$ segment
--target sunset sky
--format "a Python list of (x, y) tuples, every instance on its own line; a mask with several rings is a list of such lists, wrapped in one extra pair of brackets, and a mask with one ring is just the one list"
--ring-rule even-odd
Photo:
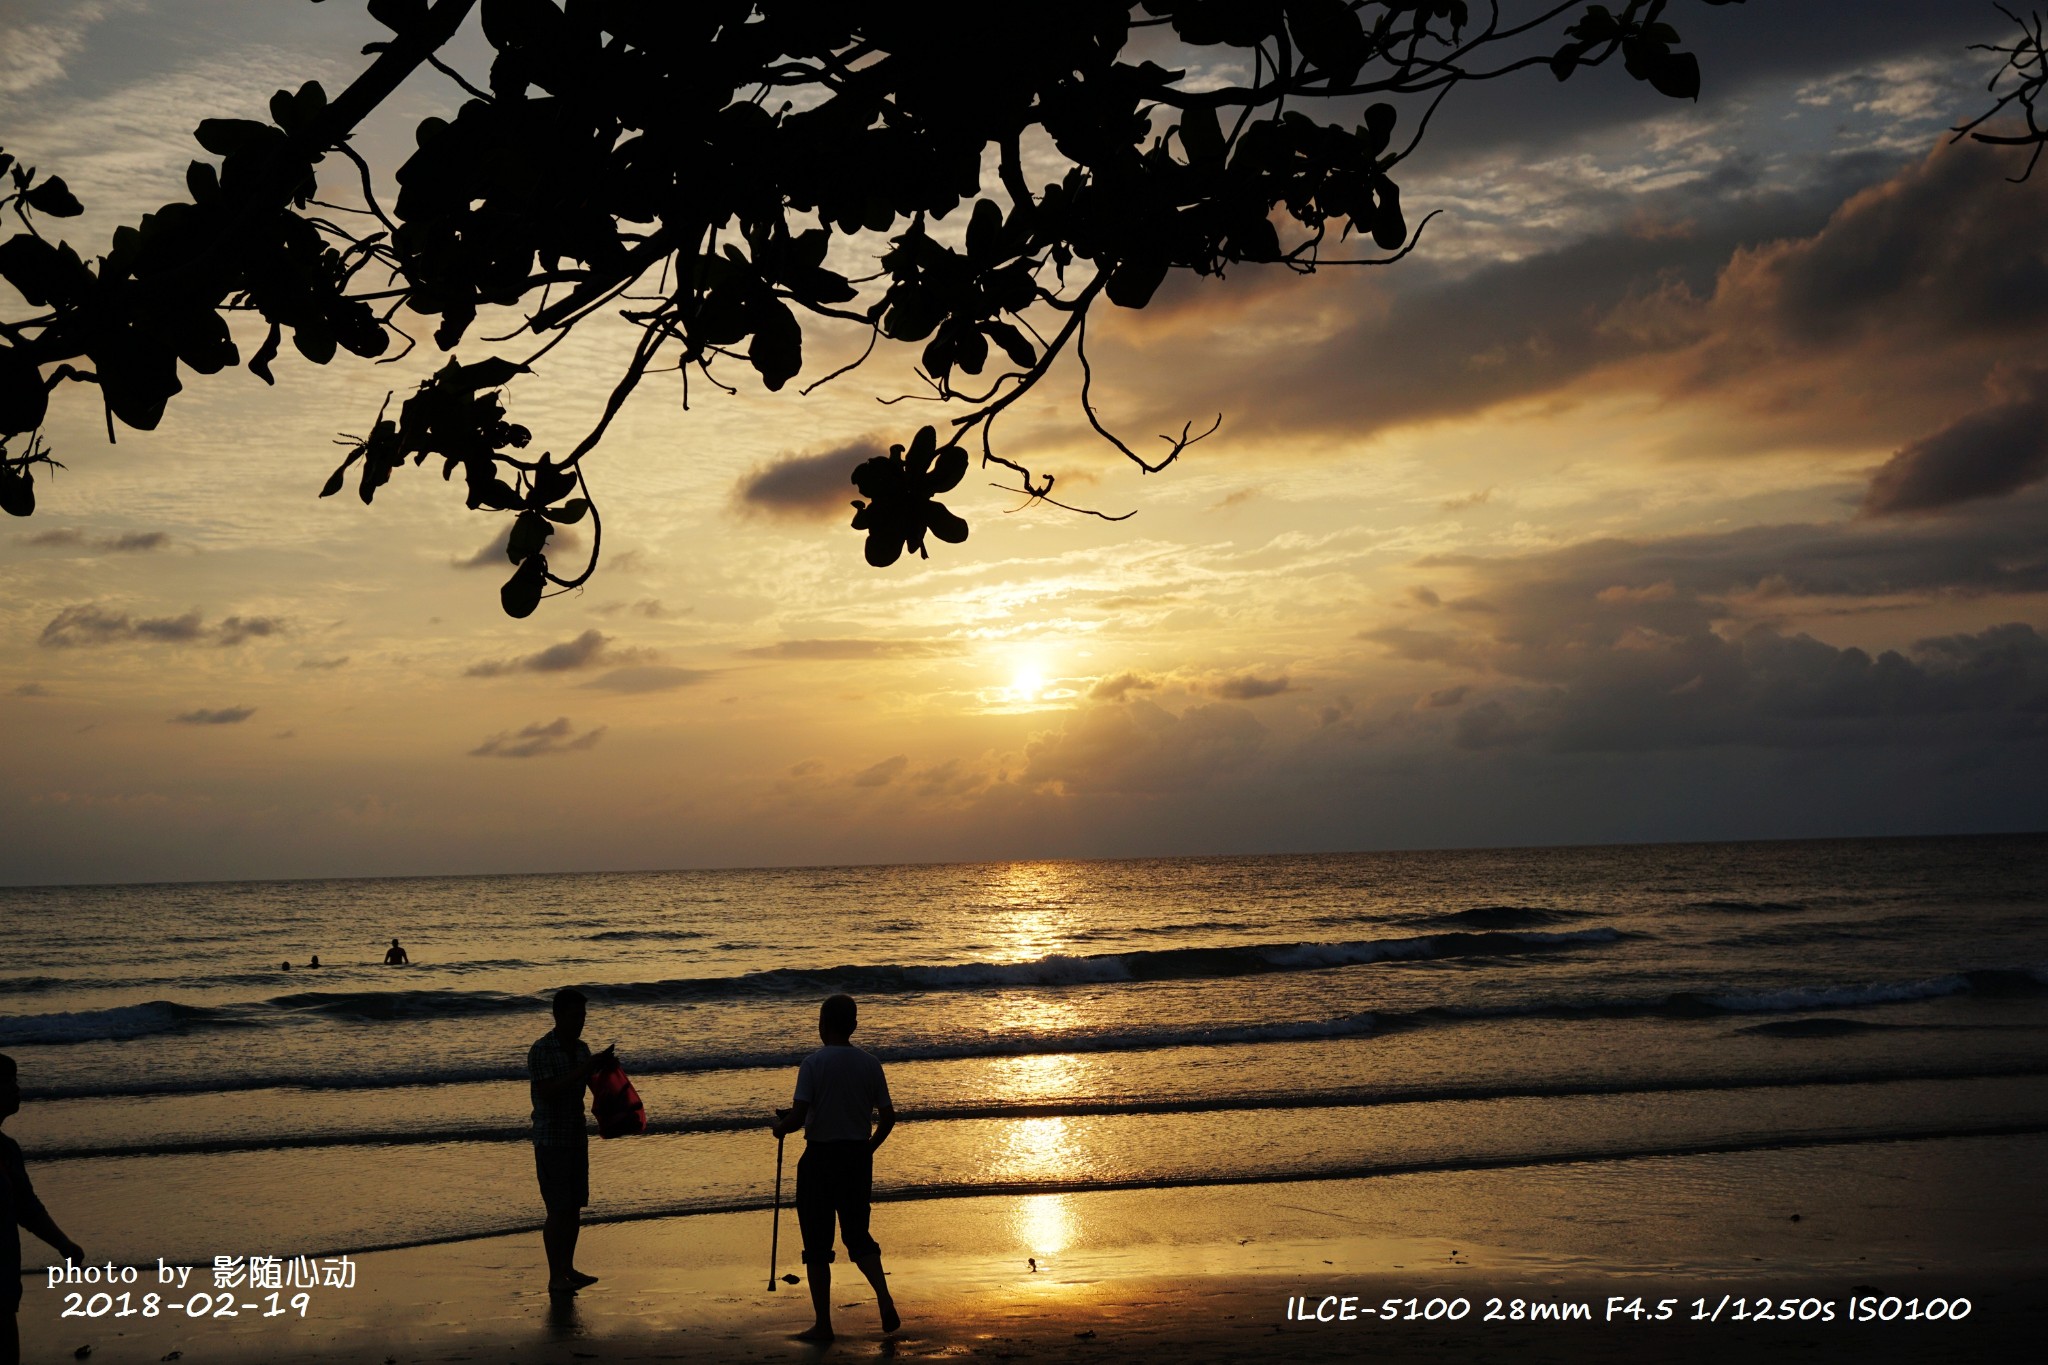
[[(429, 345), (400, 366), (279, 360), (274, 391), (241, 368), (187, 382), (158, 431), (107, 433), (92, 390), (67, 385), (45, 431), (66, 470), (38, 477), (36, 516), (0, 520), (0, 883), (30, 883), (1026, 858), (1992, 831), (2042, 827), (2048, 787), (2048, 171), (2015, 186), (2021, 154), (1946, 144), (1946, 127), (1980, 111), (1996, 59), (1967, 48), (2016, 31), (1989, 4), (1751, 2), (1671, 9), (1706, 76), (1698, 104), (1669, 101), (1610, 69), (1557, 85), (1544, 70), (1455, 96), (1401, 181), (1411, 218), (1441, 208), (1413, 257), (1389, 269), (1174, 279), (1144, 313), (1101, 308), (1091, 335), (1099, 407), (1135, 443), (1223, 414), (1220, 432), (1148, 478), (1080, 427), (1077, 374), (1060, 371), (998, 429), (999, 445), (1118, 523), (1021, 504), (978, 469), (945, 501), (973, 525), (968, 542), (874, 571), (847, 525), (850, 464), (936, 418), (929, 405), (876, 403), (913, 388), (908, 347), (802, 398), (861, 338), (819, 331), (800, 380), (781, 395), (648, 383), (587, 468), (606, 507), (606, 561), (588, 588), (514, 622), (498, 609), (505, 514), (470, 511), (430, 470), (403, 470), (373, 506), (314, 496), (342, 451), (332, 444), (441, 361)], [(354, 4), (233, 0), (13, 0), (0, 6), (0, 147), (69, 181), (89, 212), (57, 226), (91, 255), (114, 227), (179, 194), (201, 116), (257, 117), (279, 86), (347, 84), (379, 30)], [(511, 390), (512, 416), (557, 450), (581, 435), (618, 365), (620, 333), (581, 335)], [(428, 72), (385, 109), (361, 145), (388, 174), (420, 116), (460, 102), (452, 84)], [(484, 44), (467, 34), (454, 59), (480, 70)]]

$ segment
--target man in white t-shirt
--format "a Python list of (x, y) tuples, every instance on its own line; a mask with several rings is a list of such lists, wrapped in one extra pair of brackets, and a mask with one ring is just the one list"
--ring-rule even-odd
[[(810, 1342), (831, 1341), (830, 1294), (835, 1220), (850, 1257), (875, 1290), (884, 1333), (893, 1333), (901, 1324), (882, 1267), (880, 1248), (869, 1234), (873, 1154), (893, 1130), (895, 1116), (881, 1062), (849, 1041), (858, 1021), (854, 998), (840, 993), (824, 1000), (819, 1013), (819, 1035), (824, 1045), (801, 1062), (791, 1108), (778, 1111), (772, 1131), (779, 1137), (803, 1127), (807, 1147), (797, 1166), (796, 1204), (815, 1323), (795, 1339)], [(870, 1134), (870, 1114), (878, 1119)]]

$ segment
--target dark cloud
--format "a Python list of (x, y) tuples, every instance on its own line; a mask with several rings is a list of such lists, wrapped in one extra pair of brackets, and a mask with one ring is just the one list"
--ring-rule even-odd
[(989, 786), (988, 776), (956, 758), (912, 773), (907, 780), (919, 796), (929, 799), (938, 798), (956, 799), (973, 795)]
[(1795, 603), (1809, 616), (1825, 615), (1828, 599), (1876, 599), (1887, 606), (1954, 595), (2030, 594), (2048, 591), (2048, 553), (2038, 529), (2048, 498), (2030, 495), (1982, 517), (1768, 527), (1639, 542), (1606, 540), (1520, 557), (1436, 556), (1423, 565), (1475, 578), (1499, 610), (1482, 618), (1443, 613), (1434, 624), (1369, 630), (1365, 636), (1404, 658), (1463, 667), (1502, 684), (1459, 716), (1451, 737), (1464, 749), (1495, 749), (1537, 741), (1552, 751), (1638, 751), (1736, 744), (1791, 748), (1831, 744), (1974, 743), (2048, 735), (2048, 644), (2023, 621), (1876, 654), (1836, 646), (1783, 623)]
[(718, 676), (715, 670), (701, 670), (659, 665), (643, 665), (614, 669), (589, 682), (582, 684), (582, 688), (605, 690), (628, 694), (637, 694), (671, 690), (699, 684)]
[(1454, 741), (1460, 748), (1478, 750), (1508, 747), (1523, 743), (1537, 736), (1538, 731), (1516, 718), (1498, 700), (1489, 700), (1473, 707), (1460, 714), (1454, 727)]
[(952, 647), (928, 641), (851, 639), (806, 639), (779, 642), (772, 645), (738, 651), (745, 657), (800, 660), (847, 660), (876, 658), (925, 657), (954, 652)]
[(340, 656), (328, 659), (318, 659), (310, 658), (301, 661), (297, 666), (300, 670), (334, 670), (346, 666), (350, 661), (349, 656)]
[(253, 715), (255, 707), (231, 707), (219, 709), (198, 709), (172, 717), (171, 723), (199, 725), (218, 725), (239, 724)]
[(63, 608), (41, 631), (38, 642), (41, 646), (58, 648), (140, 641), (162, 643), (188, 643), (203, 639), (202, 617), (196, 609), (180, 617), (132, 619), (126, 612), (115, 612), (89, 603)]
[(1288, 677), (1262, 678), (1252, 673), (1220, 680), (1207, 689), (1213, 694), (1228, 700), (1246, 701), (1260, 699), (1302, 689), (1295, 688)]
[(469, 752), (470, 756), (493, 756), (503, 758), (527, 758), (591, 750), (608, 728), (600, 726), (576, 736), (569, 718), (559, 717), (550, 723), (531, 723), (516, 732), (505, 731), (489, 737)]
[(115, 553), (143, 553), (162, 549), (170, 543), (171, 537), (165, 532), (132, 532), (106, 537), (88, 537), (76, 529), (59, 528), (31, 536), (27, 543), (34, 546), (67, 548), (84, 547)]
[(571, 640), (555, 644), (523, 658), (480, 662), (465, 669), (464, 676), (483, 678), (497, 677), (521, 671), (547, 673), (575, 671), (598, 666), (626, 665), (655, 657), (651, 650), (614, 648), (611, 638), (592, 628)]
[(1873, 477), (1861, 511), (1868, 516), (1931, 511), (1974, 499), (2003, 495), (2048, 478), (2048, 370), (2031, 370), (1999, 376), (2002, 401), (1969, 414), (1936, 433), (1899, 450)]
[(1254, 763), (1266, 745), (1269, 732), (1246, 708), (1222, 703), (1192, 707), (1178, 716), (1145, 699), (1132, 699), (1119, 706), (1089, 706), (1071, 714), (1063, 730), (1035, 737), (1026, 745), (1025, 785), (1051, 787), (1070, 794), (1175, 795), (1223, 781)]
[(887, 453), (880, 441), (866, 436), (851, 443), (821, 452), (786, 456), (752, 470), (734, 486), (733, 501), (745, 511), (788, 519), (817, 520), (846, 517), (854, 494), (850, 480), (853, 469), (864, 461)]
[(875, 788), (886, 786), (900, 776), (908, 765), (907, 756), (899, 754), (881, 761), (855, 774), (851, 779), (852, 786), (865, 788)]
[(263, 638), (289, 633), (291, 625), (287, 618), (231, 615), (209, 630), (197, 609), (178, 617), (133, 618), (128, 614), (90, 603), (65, 608), (46, 624), (39, 637), (39, 645), (58, 648), (139, 642), (181, 644), (209, 642), (222, 647), (238, 645), (252, 638)]
[[(450, 561), (450, 566), (457, 569), (491, 569), (508, 570), (513, 566), (506, 553), (515, 519), (508, 517), (493, 538), (468, 557)], [(551, 558), (558, 551), (580, 548), (580, 538), (571, 527), (556, 526), (546, 545)], [(611, 568), (624, 567), (615, 560), (607, 560)]]
[[(1988, 4), (1928, 4), (1923, 0), (1860, 0), (1850, 11), (1830, 4), (1774, 4), (1755, 1), (1742, 5), (1674, 7), (1667, 17), (1681, 35), (1681, 49), (1697, 54), (1702, 72), (1701, 110), (1709, 113), (1729, 107), (1767, 82), (1817, 80), (1839, 73), (1859, 73), (1887, 60), (1924, 55), (1953, 60), (1967, 45), (1997, 32), (2002, 20)], [(1627, 76), (1617, 60), (1602, 68), (1577, 72), (1560, 88), (1540, 66), (1518, 78), (1479, 83), (1454, 92), (1432, 124), (1421, 158), (1438, 170), (1466, 156), (1514, 149), (1526, 158), (1585, 134), (1675, 112), (1683, 107)]]
[(229, 616), (222, 621), (216, 629), (215, 637), (218, 644), (225, 647), (239, 644), (250, 638), (262, 638), (289, 632), (289, 623), (281, 618)]
[(29, 682), (20, 685), (13, 690), (13, 695), (24, 697), (41, 697), (51, 695), (41, 683)]
[(1131, 348), (1107, 361), (1112, 373), (1159, 374), (1169, 382), (1154, 418), (1169, 417), (1191, 389), (1228, 413), (1232, 430), (1327, 430), (1357, 437), (1402, 425), (1469, 414), (1500, 403), (1554, 391), (1602, 366), (1695, 343), (1707, 328), (1697, 303), (1740, 247), (1818, 231), (1832, 209), (1876, 172), (1868, 168), (1793, 192), (1759, 193), (1739, 167), (1715, 172), (1698, 183), (1637, 201), (1661, 206), (1659, 217), (1689, 223), (1682, 235), (1648, 234), (1624, 222), (1556, 248), (1450, 277), (1421, 260), (1394, 279), (1299, 279), (1253, 274), (1222, 289), (1207, 286), (1204, 309), (1247, 309), (1255, 326), (1296, 317), (1303, 308), (1338, 308), (1349, 320), (1311, 347), (1218, 348), (1209, 329), (1130, 321)]
[[(1235, 432), (1325, 431), (1349, 441), (1402, 425), (1468, 416), (1510, 401), (1570, 392), (1597, 377), (1603, 395), (1620, 388), (1715, 405), (1728, 419), (1674, 439), (1670, 449), (1743, 453), (1795, 446), (1896, 446), (1961, 416), (1996, 364), (2048, 350), (2048, 177), (2013, 186), (1993, 151), (1967, 144), (1942, 148), (1906, 168), (1878, 158), (1838, 157), (1818, 183), (1783, 192), (1760, 189), (1759, 170), (1731, 163), (1679, 188), (1636, 196), (1642, 213), (1683, 228), (1649, 232), (1613, 205), (1592, 216), (1613, 224), (1555, 249), (1486, 265), (1454, 278), (1422, 261), (1398, 274), (1337, 283), (1246, 274), (1190, 308), (1196, 318), (1127, 319), (1098, 345), (1106, 370), (1160, 378), (1145, 421), (1171, 419), (1191, 389), (1226, 411)], [(1314, 345), (1218, 346), (1218, 332), (1276, 327), (1307, 309), (1343, 319)]]
[(1463, 702), (1471, 689), (1468, 685), (1461, 684), (1432, 691), (1422, 699), (1421, 706), (1427, 709), (1442, 709), (1456, 706)]
[(1132, 672), (1123, 672), (1100, 680), (1092, 686), (1088, 695), (1095, 700), (1120, 701), (1134, 691), (1155, 690), (1160, 684), (1157, 680)]

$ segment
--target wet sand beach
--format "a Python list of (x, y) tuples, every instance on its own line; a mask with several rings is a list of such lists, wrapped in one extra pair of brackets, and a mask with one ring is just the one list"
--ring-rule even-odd
[[(2020, 1357), (2048, 1326), (2048, 1275), (2037, 1246), (2047, 1138), (2022, 1135), (1830, 1146), (1256, 1185), (899, 1201), (878, 1206), (875, 1221), (906, 1326), (884, 1341), (868, 1290), (842, 1256), (834, 1296), (838, 1340), (823, 1351), (785, 1339), (809, 1320), (802, 1284), (767, 1285), (769, 1210), (623, 1222), (587, 1227), (579, 1261), (602, 1281), (574, 1298), (548, 1298), (532, 1232), (358, 1256), (354, 1290), (315, 1290), (306, 1317), (59, 1319), (60, 1294), (30, 1278), (22, 1318), (25, 1361), (61, 1361), (88, 1344), (95, 1362), (328, 1360), (350, 1362), (905, 1359), (1317, 1361), (1337, 1359), (1555, 1361), (1624, 1360), (1981, 1361)], [(783, 1211), (781, 1273), (800, 1274), (793, 1215)], [(1908, 1321), (1939, 1299), (1951, 1316), (1970, 1301), (1962, 1321)], [(1852, 1303), (1893, 1320), (1852, 1324)], [(1290, 1321), (1290, 1301), (1303, 1311), (1331, 1321)], [(1393, 1299), (1394, 1321), (1366, 1316)], [(1755, 1321), (1759, 1299), (1781, 1320)]]

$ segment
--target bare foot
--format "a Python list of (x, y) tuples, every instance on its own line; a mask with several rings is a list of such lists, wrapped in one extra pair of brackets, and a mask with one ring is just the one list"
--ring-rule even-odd
[(549, 1279), (547, 1291), (552, 1295), (574, 1295), (579, 1287), (575, 1281), (565, 1277)]
[(828, 1324), (819, 1323), (801, 1333), (793, 1334), (790, 1339), (811, 1344), (824, 1344), (833, 1341), (835, 1334)]
[(895, 1332), (901, 1327), (901, 1318), (892, 1303), (881, 1306), (881, 1323), (884, 1334), (890, 1334)]
[(598, 1282), (599, 1277), (575, 1270), (571, 1270), (564, 1278), (579, 1289)]

